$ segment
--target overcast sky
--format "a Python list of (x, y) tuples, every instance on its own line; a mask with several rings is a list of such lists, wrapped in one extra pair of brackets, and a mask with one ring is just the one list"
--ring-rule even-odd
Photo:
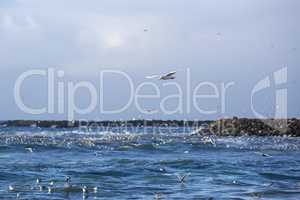
[[(93, 0), (87, 1), (65, 0), (0, 0), (0, 87), (1, 91), (0, 110), (0, 119), (66, 119), (67, 114), (49, 114), (33, 115), (24, 113), (16, 104), (14, 97), (14, 87), (16, 79), (27, 70), (52, 68), (65, 71), (65, 76), (58, 80), (65, 83), (87, 81), (93, 83), (99, 92), (99, 75), (102, 70), (122, 70), (133, 80), (135, 88), (145, 81), (145, 76), (153, 74), (164, 73), (174, 70), (178, 71), (176, 79), (168, 82), (176, 82), (182, 86), (184, 111), (168, 114), (160, 111), (155, 114), (143, 114), (139, 112), (134, 103), (122, 113), (114, 114), (104, 114), (99, 112), (100, 102), (94, 111), (86, 115), (76, 115), (76, 118), (101, 119), (161, 118), (166, 119), (211, 119), (228, 116), (255, 117), (251, 107), (251, 91), (258, 82), (268, 76), (272, 82), (271, 86), (255, 96), (255, 109), (265, 116), (273, 118), (277, 104), (275, 100), (276, 88), (288, 89), (288, 116), (300, 117), (300, 84), (298, 78), (300, 71), (300, 38), (299, 13), (300, 1), (295, 0), (164, 0), (143, 1), (139, 0)], [(198, 106), (206, 110), (218, 110), (211, 114), (202, 114), (192, 107), (190, 112), (185, 108), (193, 94), (187, 93), (187, 68), (191, 73), (191, 90), (201, 83), (208, 82), (215, 84), (220, 92), (222, 83), (235, 82), (226, 93), (225, 110), (221, 98), (198, 100)], [(128, 81), (122, 76), (108, 74), (105, 81), (104, 92), (104, 109), (111, 109), (125, 105), (129, 98), (129, 90)], [(47, 104), (47, 78), (37, 76), (25, 82), (22, 86), (21, 96), (25, 104), (34, 108), (41, 108)], [(164, 82), (153, 80), (152, 82), (160, 88), (161, 98), (141, 100), (141, 107), (158, 110), (163, 98), (169, 95), (177, 94), (178, 89), (171, 85), (165, 87)], [(288, 67), (288, 82), (279, 86), (274, 85), (273, 73), (286, 66)], [(76, 106), (86, 107), (90, 101), (89, 93), (82, 88), (75, 96)], [(163, 104), (171, 110), (177, 106), (178, 102), (175, 97)], [(203, 94), (211, 94), (212, 88), (204, 87), (198, 91)], [(143, 94), (153, 94), (153, 87), (143, 89)], [(56, 108), (59, 101), (56, 96), (54, 102)], [(54, 88), (56, 93), (58, 79), (56, 79)]]

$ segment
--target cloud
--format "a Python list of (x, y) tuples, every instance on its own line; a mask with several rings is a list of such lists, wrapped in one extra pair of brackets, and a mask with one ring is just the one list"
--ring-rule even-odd
[[(7, 89), (7, 85), (13, 85), (15, 75), (29, 69), (53, 67), (65, 70), (72, 78), (81, 79), (90, 78), (102, 69), (118, 69), (131, 72), (137, 77), (144, 77), (145, 74), (162, 73), (189, 67), (198, 80), (211, 80), (215, 81), (234, 80), (244, 83), (258, 79), (286, 64), (292, 67), (294, 77), (298, 72), (300, 42), (299, 38), (300, 30), (298, 23), (299, 14), (297, 9), (300, 2), (291, 0), (250, 0), (241, 2), (234, 0), (206, 0), (202, 1), (196, 0), (185, 1), (179, 0), (154, 0), (150, 1), (132, 0), (91, 0), (87, 2), (70, 0), (19, 0), (11, 1), (5, 0), (0, 2), (0, 73), (8, 79), (1, 80), (2, 89), (8, 98), (12, 91)], [(236, 97), (244, 96), (245, 91), (236, 91)], [(236, 109), (241, 108), (242, 104), (232, 105)], [(2, 103), (4, 106), (13, 100), (9, 99)]]

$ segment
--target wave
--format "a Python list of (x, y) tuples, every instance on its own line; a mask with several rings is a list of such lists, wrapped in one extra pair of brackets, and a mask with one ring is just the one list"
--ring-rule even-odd
[(121, 151), (141, 150), (146, 151), (162, 151), (177, 150), (178, 148), (173, 149), (173, 146), (185, 148), (187, 153), (190, 150), (195, 151), (199, 149), (216, 149), (214, 150), (233, 148), (243, 150), (259, 150), (257, 151), (271, 150), (300, 151), (300, 138), (294, 137), (257, 137), (253, 136), (231, 137), (208, 137), (192, 136), (186, 132), (170, 134), (158, 133), (154, 133), (106, 132), (82, 132), (76, 129), (72, 130), (58, 130), (54, 131), (44, 130), (35, 131), (29, 130), (8, 130), (0, 132), (0, 152), (9, 151), (10, 146), (15, 146), (20, 145), (23, 147), (32, 147), (39, 146), (48, 149), (63, 148), (67, 149), (78, 148), (84, 148), (100, 150), (104, 148), (109, 149), (109, 147), (114, 150)]

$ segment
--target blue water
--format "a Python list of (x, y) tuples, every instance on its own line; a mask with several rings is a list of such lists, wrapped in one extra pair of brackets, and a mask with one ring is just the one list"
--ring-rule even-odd
[[(190, 130), (175, 128), (172, 132), (157, 130), (108, 130), (86, 131), (74, 129), (7, 128), (0, 128), (0, 199), (16, 199), (18, 194), (20, 199), (164, 199), (300, 199), (300, 138), (264, 137), (250, 137), (202, 138), (198, 136), (190, 136)], [(63, 189), (66, 175), (71, 177), (72, 190)], [(49, 194), (47, 188), (50, 181), (54, 181), (53, 191)], [(81, 188), (85, 185), (89, 189), (88, 195), (83, 195)], [(180, 183), (177, 178), (186, 174), (185, 182)], [(36, 178), (41, 178), (42, 182), (36, 185)], [(9, 185), (14, 187), (13, 191), (8, 190)], [(93, 187), (98, 187), (98, 192), (94, 192)], [(32, 148), (33, 152), (27, 149)]]

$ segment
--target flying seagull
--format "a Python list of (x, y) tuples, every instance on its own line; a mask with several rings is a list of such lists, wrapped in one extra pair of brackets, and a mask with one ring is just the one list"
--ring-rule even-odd
[(175, 78), (176, 71), (173, 71), (166, 74), (162, 75), (154, 75), (145, 77), (148, 79), (151, 79), (159, 77), (159, 80), (166, 80), (175, 79), (176, 77)]
[(31, 153), (33, 153), (33, 149), (29, 147), (24, 149), (28, 151)]
[(185, 182), (187, 178), (187, 177), (191, 175), (190, 173), (182, 175), (177, 174), (177, 176), (179, 183), (185, 183)]

